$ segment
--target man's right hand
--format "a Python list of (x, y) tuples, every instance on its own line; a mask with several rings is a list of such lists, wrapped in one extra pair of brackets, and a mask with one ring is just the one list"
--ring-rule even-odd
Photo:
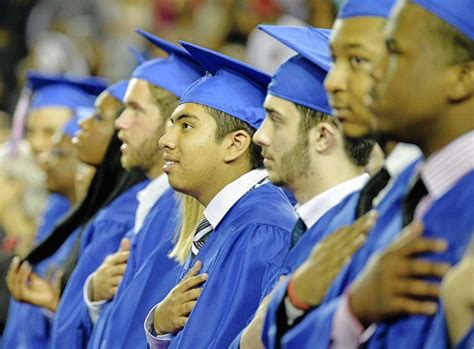
[(89, 286), (89, 297), (91, 301), (96, 301), (109, 300), (113, 298), (124, 275), (130, 253), (130, 240), (125, 238), (121, 242), (119, 250), (115, 253), (106, 257), (100, 267), (96, 271), (91, 278)]
[(344, 227), (329, 235), (316, 245), (308, 258), (295, 272), (291, 277), (294, 291), (299, 300), (311, 306), (316, 306), (320, 304), (328, 289), (334, 280), (356, 251), (363, 245), (366, 240), (367, 235), (376, 221), (377, 216), (375, 211), (371, 211), (360, 218), (350, 226)]
[(188, 319), (189, 315), (193, 310), (202, 291), (202, 287), (197, 287), (202, 285), (207, 280), (208, 274), (198, 274), (202, 266), (202, 261), (197, 261), (184, 277), (155, 308), (153, 316), (153, 323), (155, 332), (159, 335), (174, 333), (183, 328)]
[(421, 279), (429, 277), (442, 278), (449, 268), (448, 264), (431, 262), (415, 256), (420, 254), (445, 252), (447, 245), (444, 240), (428, 239), (422, 237), (423, 227), (418, 223), (413, 223), (405, 229), (401, 236), (384, 251), (373, 256), (367, 265), (349, 289), (349, 303), (354, 316), (365, 326), (397, 316), (409, 314), (432, 315), (437, 311), (437, 305), (436, 300), (439, 296), (439, 284)]

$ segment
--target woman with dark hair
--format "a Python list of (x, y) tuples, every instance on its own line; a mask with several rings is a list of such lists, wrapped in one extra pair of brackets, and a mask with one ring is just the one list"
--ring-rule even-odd
[[(144, 175), (137, 171), (126, 172), (120, 165), (120, 143), (113, 125), (116, 117), (121, 112), (123, 95), (126, 89), (126, 82), (121, 82), (110, 87), (96, 99), (96, 112), (91, 116), (80, 120), (81, 130), (74, 139), (78, 152), (78, 157), (82, 162), (96, 167), (96, 172), (86, 196), (80, 205), (57, 225), (49, 236), (42, 241), (21, 263), (17, 258), (12, 263), (7, 279), (10, 291), (15, 299), (45, 308), (53, 315), (59, 304), (61, 290), (65, 288), (78, 260), (88, 248), (92, 241), (97, 245), (97, 241), (104, 240), (110, 242), (110, 248), (115, 249), (114, 239), (119, 241), (126, 232), (133, 227), (135, 210), (137, 205), (136, 194), (147, 182)], [(56, 283), (41, 277), (36, 272), (36, 267), (43, 262), (55, 256), (72, 237), (74, 240), (67, 254), (67, 259), (61, 264), (61, 283), (56, 273)], [(50, 333), (50, 323), (44, 321), (39, 326), (35, 324), (35, 332), (40, 332), (40, 336), (33, 336), (27, 345), (33, 348), (47, 347)], [(17, 330), (33, 333), (31, 327)], [(19, 327), (25, 326), (23, 322)]]
[[(66, 76), (31, 71), (27, 73), (24, 96), (28, 99), (20, 98), (19, 105), (26, 102), (24, 120), (21, 111), (17, 116), (18, 125), (23, 124), (26, 128), (25, 141), (32, 154), (31, 163), (32, 167), (17, 166), (16, 162), (10, 166), (12, 159), (5, 160), (4, 167), (21, 169), (27, 172), (24, 176), (29, 176), (31, 171), (35, 172), (41, 162), (47, 178), (46, 185), (49, 195), (45, 209), (41, 216), (40, 223), (36, 230), (36, 234), (22, 234), (20, 228), (21, 245), (25, 247), (30, 246), (25, 252), (29, 251), (34, 239), (37, 243), (50, 233), (54, 226), (69, 210), (79, 200), (75, 192), (76, 187), (74, 179), (78, 162), (76, 153), (71, 141), (74, 130), (77, 126), (74, 115), (78, 108), (91, 108), (96, 98), (107, 86), (107, 82), (103, 79), (86, 76)], [(29, 307), (25, 304), (21, 305), (9, 297), (7, 286), (3, 281), (14, 254), (2, 260), (0, 268), (2, 272), (0, 285), (2, 309), (1, 315), (2, 333), (8, 311), (8, 306), (12, 307), (9, 313), (9, 329), (14, 329), (15, 318), (19, 318), (20, 308), (24, 311)], [(13, 227), (20, 221), (25, 222), (22, 217), (7, 216)], [(15, 134), (10, 141), (13, 150), (16, 141)], [(4, 342), (8, 343), (9, 333), (7, 329)], [(16, 254), (23, 256), (21, 249), (15, 249)], [(32, 199), (29, 193), (25, 192), (25, 198)], [(33, 195), (33, 205), (37, 200), (37, 196)], [(13, 342), (9, 347), (16, 347)], [(53, 137), (54, 131), (59, 133)], [(42, 273), (41, 268), (37, 271)]]

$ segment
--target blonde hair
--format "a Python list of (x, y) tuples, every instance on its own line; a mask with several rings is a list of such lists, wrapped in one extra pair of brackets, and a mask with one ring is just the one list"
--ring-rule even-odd
[(199, 203), (196, 199), (188, 195), (182, 194), (175, 194), (178, 196), (181, 203), (181, 226), (177, 236), (177, 241), (172, 251), (170, 252), (169, 257), (173, 258), (181, 264), (183, 264), (187, 258), (191, 249), (192, 241), (195, 229), (198, 224), (203, 218), (204, 206)]

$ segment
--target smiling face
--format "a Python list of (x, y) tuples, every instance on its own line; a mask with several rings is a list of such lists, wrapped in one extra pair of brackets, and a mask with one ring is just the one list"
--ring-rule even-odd
[(330, 44), (334, 62), (332, 67), (325, 81), (325, 87), (328, 92), (330, 104), (333, 110), (333, 115), (339, 119), (342, 125), (345, 136), (351, 138), (360, 138), (368, 136), (371, 132), (370, 125), (371, 113), (364, 103), (365, 97), (372, 83), (370, 72), (372, 66), (379, 58), (384, 49), (382, 29), (386, 21), (382, 18), (370, 17), (356, 17), (354, 18), (340, 19), (336, 21), (332, 32)]
[(171, 117), (171, 126), (160, 140), (160, 145), (163, 150), (165, 163), (163, 168), (168, 177), (169, 184), (176, 190), (195, 197), (200, 197), (202, 191), (213, 191), (213, 187), (217, 186), (226, 164), (225, 157), (225, 149), (227, 142), (218, 142), (216, 138), (217, 125), (215, 119), (202, 105), (191, 103), (185, 103), (178, 106)]
[(73, 139), (73, 142), (77, 148), (79, 160), (91, 166), (97, 166), (102, 162), (114, 131), (114, 124), (116, 117), (122, 106), (120, 102), (107, 92), (105, 90), (97, 99), (95, 103), (95, 113), (80, 121), (80, 130)]
[(379, 133), (384, 134), (394, 139), (419, 144), (421, 139), (426, 139), (436, 131), (435, 126), (437, 119), (441, 121), (450, 103), (448, 99), (450, 74), (442, 47), (434, 43), (433, 34), (427, 30), (429, 21), (433, 21), (432, 16), (416, 5), (406, 2), (400, 2), (395, 11), (394, 17), (389, 20), (386, 29), (386, 42), (387, 50), (381, 61), (374, 69), (373, 74), (375, 85), (370, 94), (370, 106), (376, 115), (374, 126)]
[(31, 111), (28, 116), (26, 123), (26, 138), (29, 143), (37, 161), (38, 161), (40, 157), (49, 152), (52, 146), (52, 138), (55, 132), (63, 126), (71, 118), (72, 113), (69, 109), (62, 107), (42, 107)]
[(123, 144), (121, 147), (122, 155), (121, 161), (124, 168), (129, 169), (136, 168), (140, 168), (147, 172), (162, 162), (162, 154), (159, 147), (159, 139), (164, 133), (167, 117), (163, 115), (157, 102), (152, 94), (150, 84), (144, 80), (138, 79), (132, 79), (129, 84), (125, 97), (125, 109), (115, 123), (116, 127), (119, 131), (118, 135)]
[(264, 159), (264, 165), (268, 172), (269, 179), (276, 185), (292, 188), (295, 182), (303, 176), (307, 171), (311, 162), (311, 158), (309, 154), (309, 145), (308, 132), (302, 132), (300, 125), (301, 115), (294, 103), (288, 101), (278, 97), (268, 94), (264, 104), (267, 114), (263, 123), (256, 132), (253, 138), (254, 142), (262, 148), (262, 155)]

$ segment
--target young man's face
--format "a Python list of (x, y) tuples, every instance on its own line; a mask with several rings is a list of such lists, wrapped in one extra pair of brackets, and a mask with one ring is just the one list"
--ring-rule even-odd
[(47, 187), (48, 191), (61, 194), (66, 194), (74, 190), (75, 182), (75, 177), (78, 163), (76, 150), (69, 137), (61, 132), (60, 130), (53, 136), (52, 147), (46, 157), (46, 160), (44, 166), (47, 177)]
[(163, 150), (165, 163), (163, 168), (168, 177), (170, 185), (176, 190), (197, 197), (203, 188), (211, 186), (215, 178), (223, 175), (221, 169), (225, 162), (225, 142), (218, 142), (216, 138), (217, 125), (215, 120), (202, 105), (191, 103), (185, 103), (178, 106), (172, 115), (171, 120), (172, 124), (160, 140), (160, 145)]
[(106, 151), (114, 131), (114, 125), (115, 119), (122, 106), (116, 99), (107, 92), (103, 92), (97, 99), (95, 105), (95, 113), (80, 121), (80, 131), (76, 133), (76, 137), (74, 137), (73, 142), (77, 146), (79, 160), (89, 165), (96, 166), (102, 163)]
[(37, 162), (41, 156), (49, 152), (52, 145), (52, 138), (57, 129), (61, 129), (71, 117), (72, 113), (69, 109), (62, 107), (44, 107), (33, 110), (29, 114), (26, 123), (26, 138), (30, 145)]
[(116, 128), (119, 129), (119, 137), (123, 144), (121, 147), (122, 155), (121, 161), (124, 168), (129, 169), (136, 168), (140, 168), (147, 171), (161, 161), (162, 157), (159, 146), (159, 139), (163, 135), (167, 118), (162, 114), (158, 105), (153, 96), (148, 82), (140, 79), (132, 79), (129, 84), (125, 97), (125, 109), (115, 123)]
[(374, 78), (374, 87), (370, 93), (368, 101), (375, 115), (374, 126), (377, 132), (396, 140), (410, 142), (419, 144), (419, 140), (431, 133), (432, 120), (443, 113), (448, 104), (446, 98), (446, 66), (443, 62), (442, 51), (437, 48), (426, 26), (426, 21), (431, 19), (429, 14), (416, 5), (404, 2), (399, 2), (393, 18), (388, 21), (386, 29), (386, 43), (387, 49), (380, 63), (375, 66), (372, 74)]
[(253, 141), (262, 148), (262, 155), (264, 159), (264, 165), (268, 172), (270, 180), (276, 185), (292, 188), (293, 184), (303, 175), (305, 174), (311, 161), (309, 150), (308, 133), (300, 131), (300, 113), (294, 103), (288, 101), (268, 94), (265, 100), (264, 106), (267, 113), (264, 121), (253, 137)]
[(380, 56), (384, 49), (384, 43), (382, 30), (386, 19), (373, 17), (354, 17), (356, 18), (340, 19), (336, 21), (332, 32), (330, 45), (334, 60), (333, 65), (325, 81), (325, 87), (328, 92), (330, 104), (333, 110), (333, 115), (339, 119), (343, 127), (344, 135), (350, 138), (359, 138), (367, 136), (371, 133), (370, 126), (371, 113), (364, 103), (364, 99), (372, 83), (370, 75), (370, 69)]

